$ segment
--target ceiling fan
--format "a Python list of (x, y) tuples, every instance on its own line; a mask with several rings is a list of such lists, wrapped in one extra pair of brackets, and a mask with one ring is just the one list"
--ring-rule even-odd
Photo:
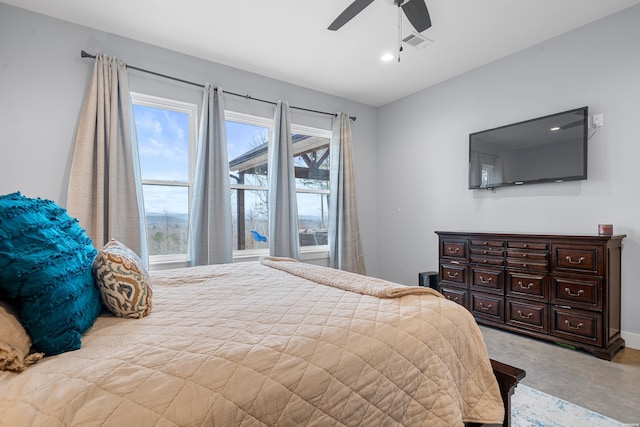
[[(409, 21), (418, 33), (419, 33), (431, 27), (431, 21), (427, 7), (424, 0), (394, 0), (394, 4), (401, 8)], [(331, 24), (327, 30), (335, 31), (339, 29), (357, 15), (375, 0), (355, 0), (352, 4), (347, 7)]]

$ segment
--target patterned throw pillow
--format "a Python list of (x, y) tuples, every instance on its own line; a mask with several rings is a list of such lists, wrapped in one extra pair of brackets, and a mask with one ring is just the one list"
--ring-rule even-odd
[(115, 239), (111, 239), (99, 252), (93, 263), (93, 272), (97, 286), (98, 286), (103, 304), (117, 317), (130, 318), (141, 318), (146, 316), (150, 313), (152, 305), (152, 290), (149, 276), (140, 259), (135, 253), (126, 246)]
[(50, 200), (27, 198), (18, 193), (0, 196), (0, 296), (6, 301), (12, 302), (17, 308), (22, 325), (30, 336), (35, 349), (48, 355), (52, 355), (81, 348), (81, 335), (91, 327), (101, 308), (99, 293), (93, 282), (90, 268), (97, 252), (76, 219), (69, 216), (65, 210)]
[(29, 354), (32, 341), (16, 317), (15, 310), (9, 305), (0, 300), (0, 370), (4, 370), (17, 372), (21, 372), (29, 366), (42, 358), (43, 354), (39, 353)]

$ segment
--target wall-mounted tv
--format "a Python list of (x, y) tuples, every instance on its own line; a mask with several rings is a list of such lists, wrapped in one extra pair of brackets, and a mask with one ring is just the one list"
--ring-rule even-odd
[(558, 182), (587, 179), (588, 106), (469, 134), (469, 189), (491, 189), (505, 186), (551, 182)]

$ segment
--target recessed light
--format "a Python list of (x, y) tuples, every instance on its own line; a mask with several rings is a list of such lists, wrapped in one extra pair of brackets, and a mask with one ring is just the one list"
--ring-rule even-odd
[(385, 53), (381, 58), (382, 61), (387, 62), (391, 61), (394, 59), (394, 55), (391, 53)]

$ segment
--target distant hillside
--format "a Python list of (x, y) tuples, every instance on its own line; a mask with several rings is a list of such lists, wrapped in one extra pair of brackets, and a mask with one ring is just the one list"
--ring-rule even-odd
[(148, 236), (149, 255), (173, 254), (181, 254), (186, 253), (188, 233), (188, 215), (176, 213), (148, 213), (146, 217)]
[(167, 222), (175, 224), (187, 223), (188, 219), (188, 214), (172, 213), (146, 213), (146, 220), (148, 225)]

